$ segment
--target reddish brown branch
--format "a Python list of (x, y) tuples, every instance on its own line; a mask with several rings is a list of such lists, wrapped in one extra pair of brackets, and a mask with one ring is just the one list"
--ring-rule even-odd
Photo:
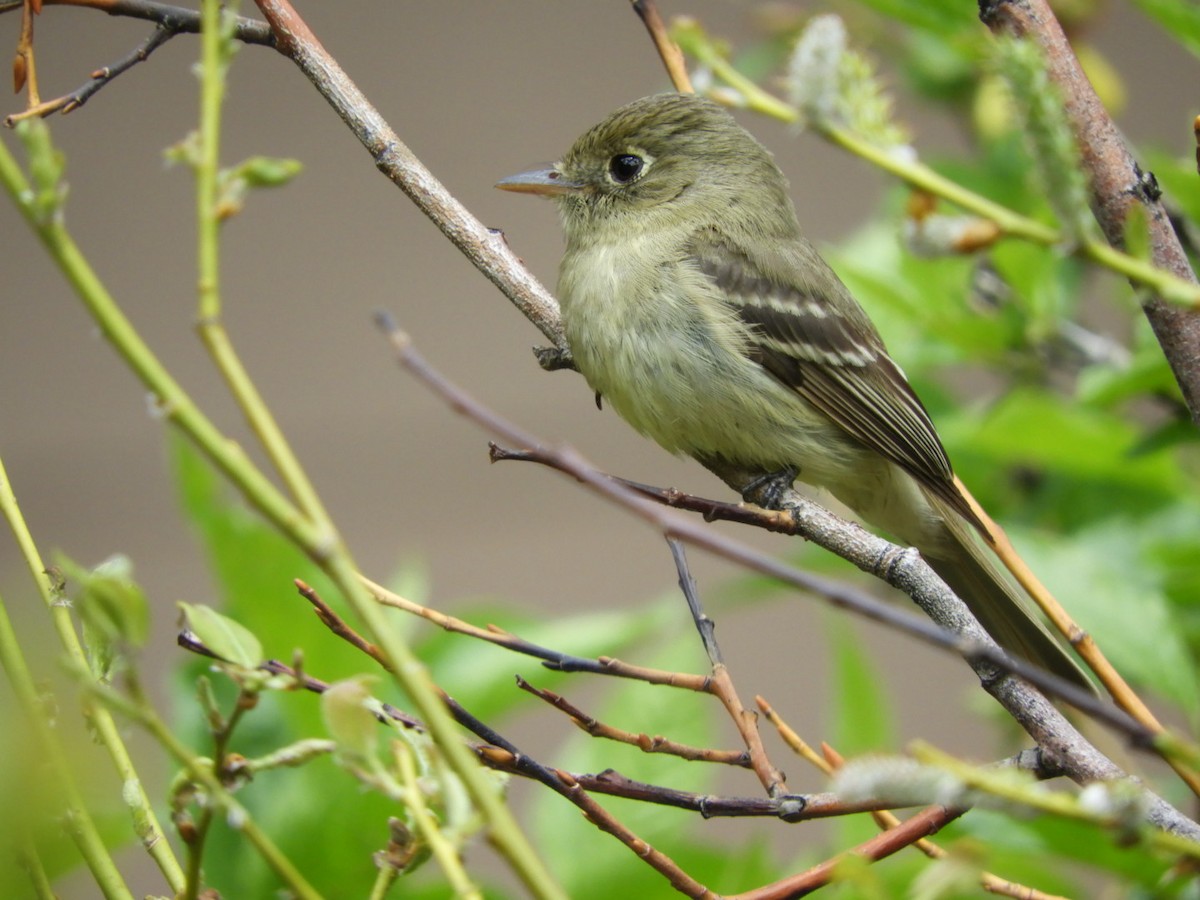
[[(1123, 247), (1125, 230), (1131, 208), (1139, 204), (1146, 214), (1151, 260), (1157, 266), (1193, 283), (1197, 280), (1160, 198), (1160, 191), (1151, 173), (1143, 171), (1089, 82), (1047, 0), (980, 0), (980, 17), (992, 30), (1035, 41), (1046, 58), (1049, 76), (1063, 93), (1066, 111), (1089, 178), (1095, 215), (1110, 245)], [(1142, 306), (1178, 383), (1194, 422), (1200, 425), (1200, 311), (1186, 309), (1151, 295)]]
[(856, 855), (873, 862), (887, 857), (925, 837), (931, 836), (947, 824), (962, 815), (966, 810), (941, 807), (931, 807), (914, 815), (893, 829), (883, 832), (848, 852), (831, 858), (805, 871), (760, 888), (734, 895), (728, 895), (728, 900), (780, 900), (804, 896), (832, 881), (838, 866), (847, 855)]
[(300, 594), (314, 607), (319, 619), (332, 633), (346, 641), (377, 662), (380, 666), (387, 668), (388, 664), (384, 655), (377, 646), (364, 638), (352, 628), (322, 600), (315, 590), (300, 579), (293, 579)]
[(627, 731), (605, 723), (589, 715), (557, 693), (534, 686), (518, 675), (516, 681), (519, 688), (537, 697), (568, 716), (573, 723), (588, 735), (634, 746), (646, 753), (655, 753), (671, 755), (690, 761), (701, 761), (749, 768), (750, 762), (747, 751), (724, 750), (696, 747), (679, 743), (663, 737)]

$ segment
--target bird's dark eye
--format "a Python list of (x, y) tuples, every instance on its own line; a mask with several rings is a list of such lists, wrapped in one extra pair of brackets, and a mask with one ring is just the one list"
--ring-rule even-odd
[(609, 171), (614, 181), (620, 184), (628, 184), (638, 177), (644, 167), (644, 161), (641, 157), (631, 154), (620, 154), (613, 157), (609, 163)]

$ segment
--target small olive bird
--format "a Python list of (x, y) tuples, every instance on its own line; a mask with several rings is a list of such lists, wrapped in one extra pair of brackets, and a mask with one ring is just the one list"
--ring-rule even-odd
[(1024, 594), (1000, 571), (985, 541), (991, 539), (955, 485), (950, 463), (929, 416), (864, 311), (800, 230), (785, 177), (767, 150), (720, 107), (695, 95), (661, 94), (624, 105), (579, 138), (559, 163), (502, 179), (497, 188), (549, 196), (557, 202), (567, 240), (556, 291), (574, 366), (621, 417), (669, 451), (723, 468), (797, 478), (827, 490), (867, 521), (918, 549), (1003, 647), (1077, 683), (1087, 683), (1078, 666), (1036, 616)]

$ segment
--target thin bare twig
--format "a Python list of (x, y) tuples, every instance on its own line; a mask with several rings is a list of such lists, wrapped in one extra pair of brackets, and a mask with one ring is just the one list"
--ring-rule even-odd
[(638, 680), (653, 684), (668, 685), (698, 692), (709, 692), (708, 676), (643, 667), (605, 656), (593, 659), (576, 656), (535, 644), (494, 625), (481, 628), (431, 608), (423, 606), (390, 591), (364, 576), (359, 577), (371, 594), (382, 604), (400, 609), (423, 618), (447, 630), (471, 636), (541, 660), (547, 668), (565, 672), (586, 672)]
[(756, 712), (745, 708), (737, 694), (730, 672), (724, 663), (715, 636), (715, 625), (703, 611), (695, 582), (691, 574), (683, 544), (674, 535), (668, 535), (668, 541), (677, 570), (679, 584), (712, 665), (711, 691), (720, 701), (733, 721), (749, 753), (749, 764), (770, 797), (776, 798), (787, 794), (787, 787), (784, 775), (769, 759), (758, 728)]
[(654, 0), (632, 0), (633, 8), (647, 29), (659, 53), (660, 58), (676, 91), (683, 93), (694, 93), (684, 56), (677, 44), (671, 39)]
[[(88, 81), (74, 91), (43, 102), (37, 94), (35, 80), (30, 79), (29, 102), (26, 109), (9, 115), (3, 121), (7, 128), (22, 120), (35, 117), (46, 117), (55, 113), (67, 114), (84, 105), (88, 99), (124, 72), (147, 59), (158, 48), (178, 34), (200, 32), (200, 15), (198, 11), (147, 0), (43, 0), (44, 5), (67, 5), (91, 8), (116, 16), (124, 16), (155, 22), (157, 27), (143, 42), (117, 61), (94, 71)], [(273, 38), (267, 23), (239, 16), (234, 26), (235, 37), (245, 43), (273, 46)], [(0, 14), (16, 8), (19, 4), (0, 6)], [(30, 64), (33, 58), (30, 46)]]
[[(199, 33), (201, 25), (201, 14), (197, 10), (151, 0), (42, 0), (44, 6), (69, 6), (93, 9), (112, 16), (134, 18), (164, 26), (177, 33)], [(234, 37), (244, 43), (274, 47), (274, 39), (269, 25), (262, 21), (238, 15), (234, 25)]]
[(663, 737), (631, 732), (605, 723), (586, 713), (557, 693), (534, 686), (518, 675), (516, 681), (519, 688), (537, 697), (559, 711), (567, 715), (573, 723), (588, 735), (634, 746), (646, 753), (658, 753), (676, 756), (684, 760), (709, 762), (748, 768), (750, 764), (749, 756), (745, 750), (722, 750), (690, 746)]
[[(705, 818), (746, 817), (778, 818), (786, 823), (874, 811), (882, 808), (894, 808), (892, 803), (876, 799), (844, 800), (830, 792), (789, 795), (777, 798), (724, 796), (683, 791), (633, 780), (610, 768), (597, 774), (568, 772), (543, 766), (522, 754), (504, 738), (474, 718), (459, 706), (457, 712), (472, 730), (491, 738), (466, 744), (485, 765), (527, 779), (546, 780), (548, 773), (560, 772), (588, 791), (696, 812)], [(330, 687), (329, 683), (304, 673), (278, 660), (268, 660), (259, 667), (264, 671), (293, 678), (298, 686), (321, 695)], [(424, 724), (418, 719), (387, 703), (381, 703), (382, 714), (408, 728), (425, 732)], [(178, 644), (193, 653), (214, 659), (221, 659), (188, 631), (178, 634)]]
[(805, 871), (760, 888), (733, 895), (727, 895), (727, 900), (781, 900), (804, 896), (832, 881), (840, 864), (848, 856), (858, 856), (870, 861), (883, 859), (914, 843), (922, 837), (934, 834), (967, 810), (942, 807), (930, 807), (914, 815), (897, 826), (876, 836), (852, 849), (823, 862)]

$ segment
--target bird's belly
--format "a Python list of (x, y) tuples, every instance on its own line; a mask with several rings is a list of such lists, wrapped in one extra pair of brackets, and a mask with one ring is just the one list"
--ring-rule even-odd
[(738, 466), (770, 473), (794, 466), (804, 481), (831, 487), (853, 477), (866, 456), (831, 422), (744, 354), (742, 337), (694, 313), (685, 299), (676, 304), (660, 296), (653, 310), (622, 305), (610, 295), (591, 303), (564, 305), (564, 324), (576, 363), (590, 385), (627, 422), (671, 452), (703, 459), (717, 457)]

